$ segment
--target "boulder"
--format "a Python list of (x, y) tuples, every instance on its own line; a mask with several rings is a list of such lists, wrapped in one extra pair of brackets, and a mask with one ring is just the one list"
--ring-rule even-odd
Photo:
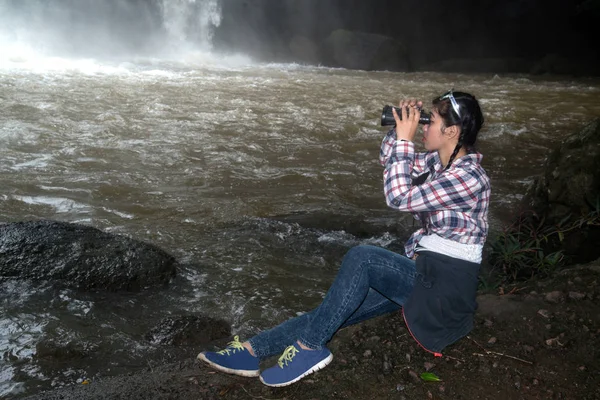
[(176, 275), (176, 259), (156, 246), (123, 236), (106, 233), (92, 227), (55, 221), (33, 221), (27, 222), (0, 224), (0, 279), (26, 279), (36, 281), (51, 281), (65, 287), (83, 290), (128, 291), (137, 291), (147, 287), (166, 284)]
[[(526, 208), (533, 210), (546, 224), (574, 228), (565, 232), (561, 246), (567, 255), (573, 257), (573, 261), (582, 263), (592, 261), (600, 257), (600, 247), (592, 244), (600, 243), (600, 231), (598, 211), (600, 204), (600, 119), (597, 119), (578, 132), (566, 138), (546, 159), (543, 174), (534, 180), (524, 199)], [(581, 226), (576, 225), (583, 221)]]
[(204, 345), (213, 341), (219, 339), (229, 336), (231, 331), (230, 325), (226, 321), (203, 316), (184, 316), (180, 317), (169, 317), (164, 319), (147, 333), (145, 339), (154, 344), (180, 346), (195, 346)]
[(325, 56), (332, 65), (349, 69), (372, 70), (408, 71), (410, 67), (405, 46), (399, 41), (387, 36), (339, 29), (332, 32), (326, 40), (325, 45), (326, 52)]
[(448, 72), (465, 73), (516, 73), (531, 68), (531, 62), (523, 58), (514, 57), (510, 58), (505, 57), (503, 58), (456, 58), (448, 59), (428, 64), (415, 66), (422, 71)]

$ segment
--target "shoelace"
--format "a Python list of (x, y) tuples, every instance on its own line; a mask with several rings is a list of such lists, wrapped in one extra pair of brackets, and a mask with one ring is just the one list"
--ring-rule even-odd
[(280, 368), (284, 368), (284, 362), (286, 366), (290, 363), (295, 355), (299, 352), (297, 348), (295, 346), (291, 345), (291, 346), (287, 347), (281, 357), (279, 358), (278, 363)]
[(241, 350), (241, 351), (245, 350), (244, 346), (242, 344), (239, 340), (239, 336), (234, 336), (234, 340), (228, 343), (228, 347), (218, 352), (217, 353), (217, 354), (224, 355), (230, 355), (230, 352), (233, 352), (235, 354), (236, 351)]

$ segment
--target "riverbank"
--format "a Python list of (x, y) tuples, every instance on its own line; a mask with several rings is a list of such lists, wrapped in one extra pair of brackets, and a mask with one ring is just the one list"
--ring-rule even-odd
[[(287, 388), (271, 389), (261, 384), (258, 379), (245, 379), (218, 373), (194, 360), (197, 349), (190, 349), (190, 358), (174, 364), (149, 366), (147, 370), (77, 385), (28, 397), (28, 400), (77, 400), (232, 399), (499, 399), (568, 399), (587, 400), (598, 399), (600, 360), (597, 353), (600, 343), (600, 260), (592, 263), (567, 269), (548, 279), (528, 281), (499, 291), (479, 293), (475, 327), (470, 336), (447, 348), (443, 358), (437, 359), (425, 352), (410, 338), (400, 314), (381, 317), (340, 331), (329, 344), (335, 359), (327, 368)], [(440, 378), (442, 382), (425, 382), (419, 376), (424, 372), (431, 372)], [(263, 366), (272, 365), (276, 360), (267, 360)]]

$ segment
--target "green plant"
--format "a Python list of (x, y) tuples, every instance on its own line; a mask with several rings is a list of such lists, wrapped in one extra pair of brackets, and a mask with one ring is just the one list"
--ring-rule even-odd
[(600, 198), (594, 204), (590, 204), (590, 212), (575, 219), (569, 214), (556, 224), (548, 224), (544, 218), (539, 218), (534, 212), (522, 213), (513, 224), (509, 226), (492, 239), (489, 259), (493, 270), (498, 271), (503, 282), (511, 282), (536, 276), (547, 276), (564, 265), (566, 258), (560, 246), (569, 232), (585, 227), (600, 226)]

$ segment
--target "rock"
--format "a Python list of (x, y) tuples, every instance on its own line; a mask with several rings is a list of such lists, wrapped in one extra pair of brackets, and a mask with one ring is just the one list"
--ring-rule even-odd
[(545, 300), (550, 303), (554, 303), (556, 304), (561, 302), (564, 301), (564, 295), (562, 292), (558, 291), (552, 291), (554, 292), (547, 293), (545, 297)]
[(547, 74), (562, 74), (566, 73), (578, 75), (584, 75), (589, 74), (588, 67), (585, 63), (575, 60), (571, 57), (568, 57), (554, 53), (546, 55), (536, 62), (530, 69), (530, 73), (534, 75)]
[(390, 366), (389, 362), (385, 361), (383, 363), (383, 370), (384, 374), (388, 374), (391, 370), (391, 366)]
[[(596, 119), (581, 130), (569, 136), (554, 150), (550, 153), (545, 162), (543, 175), (537, 178), (528, 189), (523, 201), (526, 207), (530, 209), (549, 226), (557, 225), (562, 222), (564, 226), (575, 224), (578, 217), (588, 217), (595, 208), (596, 202), (600, 197), (600, 119)], [(554, 242), (548, 251), (562, 250), (576, 263), (589, 262), (600, 258), (600, 246), (590, 246), (589, 243), (600, 243), (600, 227), (593, 224), (584, 224), (578, 229), (573, 229), (565, 233), (564, 238), (560, 243), (555, 237)]]
[(546, 345), (553, 347), (562, 347), (563, 345), (559, 340), (559, 338), (557, 337), (555, 338), (548, 339), (545, 341)]
[(167, 284), (175, 276), (177, 263), (173, 257), (156, 246), (118, 235), (109, 234), (92, 227), (55, 221), (34, 221), (16, 223), (0, 224), (0, 277), (38, 281), (51, 281), (63, 286), (80, 290), (135, 291), (148, 287)]
[(538, 310), (537, 314), (547, 319), (550, 317), (548, 310), (547, 310), (542, 309)]
[(482, 72), (507, 73), (530, 69), (531, 62), (523, 58), (512, 57), (514, 58), (450, 58), (420, 66), (420, 69), (431, 71), (460, 72)]
[(569, 292), (569, 298), (576, 301), (583, 300), (586, 296), (584, 293), (574, 292)]
[(429, 371), (435, 367), (435, 364), (434, 364), (430, 362), (425, 362), (424, 365), (425, 370), (428, 371)]
[(203, 316), (183, 316), (181, 317), (169, 317), (162, 320), (158, 325), (153, 328), (145, 335), (145, 339), (154, 344), (181, 346), (194, 346), (203, 345), (218, 339), (230, 336), (231, 326), (225, 321)]
[(330, 54), (331, 62), (337, 66), (350, 69), (369, 70), (378, 70), (409, 71), (409, 64), (405, 46), (397, 40), (383, 35), (351, 31), (342, 29), (339, 29), (332, 32), (325, 42), (327, 49), (326, 54)]
[(414, 383), (421, 383), (421, 379), (417, 373), (413, 370), (409, 370), (408, 373), (409, 377), (411, 378)]
[(94, 345), (81, 340), (73, 340), (64, 342), (59, 338), (48, 338), (41, 341), (36, 344), (36, 359), (47, 359), (52, 360), (53, 363), (62, 362), (71, 362), (75, 360), (93, 356), (94, 352), (98, 350), (97, 345)]
[(367, 350), (363, 353), (363, 357), (367, 358), (372, 356), (372, 352), (371, 350)]
[(496, 337), (492, 337), (488, 340), (488, 344), (492, 345), (495, 344), (496, 344), (497, 340), (497, 338)]

